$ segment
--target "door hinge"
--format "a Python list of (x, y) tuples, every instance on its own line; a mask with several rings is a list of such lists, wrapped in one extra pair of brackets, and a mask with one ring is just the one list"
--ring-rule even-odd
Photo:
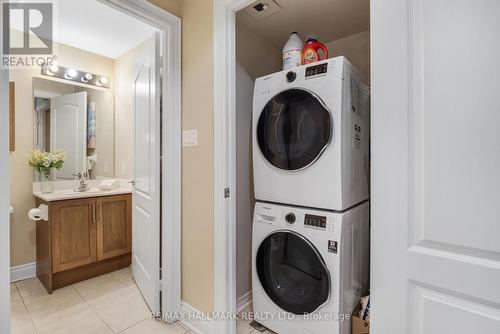
[(230, 188), (225, 188), (224, 191), (224, 196), (225, 198), (229, 198), (230, 196)]
[(158, 280), (157, 283), (158, 287), (158, 291), (161, 292), (163, 288), (163, 282), (162, 280)]

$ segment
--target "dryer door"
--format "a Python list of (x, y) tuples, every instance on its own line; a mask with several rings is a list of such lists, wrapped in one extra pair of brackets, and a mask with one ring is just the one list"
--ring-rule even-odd
[(271, 234), (263, 240), (258, 249), (256, 261), (256, 267), (259, 280), (264, 290), (272, 301), (285, 311), (299, 315), (313, 312), (329, 300), (330, 284), (330, 275), (323, 259), (313, 244), (297, 233), (289, 231), (281, 231)]
[(263, 155), (269, 163), (280, 169), (292, 171), (302, 169), (314, 163), (321, 155), (331, 140), (333, 132), (333, 124), (331, 114), (321, 100), (311, 92), (300, 89), (289, 89), (274, 96), (266, 105), (260, 115), (256, 129), (258, 145)]

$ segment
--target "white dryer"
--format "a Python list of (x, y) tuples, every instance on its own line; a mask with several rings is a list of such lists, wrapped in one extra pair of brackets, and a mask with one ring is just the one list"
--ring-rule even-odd
[(255, 206), (252, 248), (252, 283), (254, 320), (280, 334), (351, 334), (350, 315), (354, 310), (362, 295), (367, 294), (369, 283), (369, 202), (364, 202), (343, 213), (339, 213), (257, 202)]
[(255, 82), (253, 106), (253, 161), (255, 196), (257, 200), (342, 211), (369, 198), (369, 88), (361, 84), (364, 80), (360, 73), (343, 57), (337, 57), (259, 78)]

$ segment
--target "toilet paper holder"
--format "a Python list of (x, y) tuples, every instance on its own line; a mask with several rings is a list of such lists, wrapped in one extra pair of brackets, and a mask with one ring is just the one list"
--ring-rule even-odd
[(30, 220), (31, 221), (39, 221), (41, 220), (48, 221), (48, 206), (44, 204), (41, 204), (38, 208), (34, 208), (30, 210), (29, 209), (28, 216)]

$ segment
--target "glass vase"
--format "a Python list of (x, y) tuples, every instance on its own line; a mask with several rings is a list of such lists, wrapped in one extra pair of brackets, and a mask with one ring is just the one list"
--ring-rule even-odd
[(54, 190), (54, 186), (52, 178), (52, 174), (50, 170), (46, 171), (44, 171), (40, 173), (41, 188), (41, 192), (44, 193), (52, 193)]

